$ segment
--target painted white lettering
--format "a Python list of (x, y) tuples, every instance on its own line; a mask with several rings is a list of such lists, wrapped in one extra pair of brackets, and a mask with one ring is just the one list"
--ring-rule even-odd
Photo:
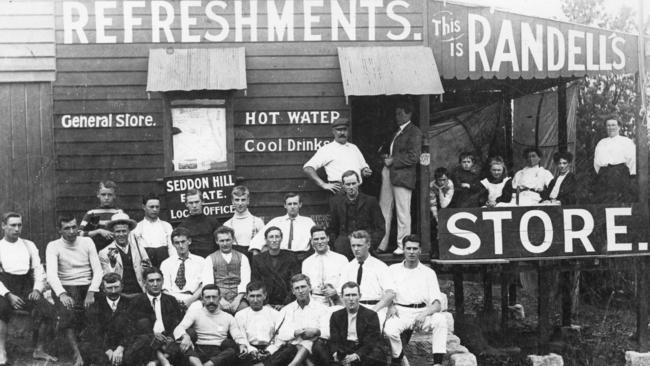
[[(73, 34), (76, 34), (80, 43), (88, 44), (88, 39), (84, 31), (84, 27), (87, 25), (89, 18), (87, 9), (82, 3), (71, 1), (65, 1), (62, 5), (64, 33), (64, 43), (69, 44), (73, 43)], [(75, 11), (78, 17), (76, 21), (73, 18), (73, 11)]]
[[(563, 209), (564, 235), (564, 249), (565, 253), (573, 253), (573, 241), (577, 239), (581, 242), (587, 253), (596, 252), (589, 238), (589, 235), (593, 232), (594, 226), (594, 221), (593, 217), (588, 210), (582, 209)], [(573, 217), (580, 217), (584, 224), (582, 229), (575, 231), (572, 223)]]
[(522, 54), (521, 69), (525, 72), (530, 70), (530, 56), (532, 56), (537, 71), (542, 71), (544, 67), (543, 52), (544, 39), (543, 36), (543, 28), (541, 24), (535, 24), (535, 36), (533, 33), (530, 24), (526, 22), (521, 22), (521, 50)]
[(504, 62), (510, 62), (514, 72), (519, 72), (519, 67), (512, 25), (511, 20), (503, 20), (498, 38), (492, 69), (493, 72), (498, 72), (501, 68), (501, 64)]
[(227, 5), (225, 1), (219, 0), (211, 1), (206, 5), (206, 16), (211, 20), (219, 24), (221, 28), (221, 30), (218, 34), (214, 35), (206, 31), (204, 36), (208, 41), (215, 42), (220, 42), (226, 39), (228, 35), (229, 31), (229, 25), (227, 21), (223, 16), (217, 15), (213, 9), (216, 5), (223, 9), (226, 9)]
[(614, 54), (618, 57), (618, 61), (614, 61), (612, 64), (613, 68), (617, 70), (622, 70), (625, 66), (626, 60), (625, 55), (619, 46), (619, 44), (624, 44), (625, 42), (624, 38), (618, 37), (614, 37), (612, 40), (612, 50)]
[(123, 21), (124, 39), (124, 43), (133, 43), (133, 28), (138, 25), (142, 25), (142, 19), (134, 17), (133, 12), (134, 8), (142, 8), (146, 6), (145, 1), (125, 1), (123, 4)]
[[(539, 210), (531, 210), (524, 213), (521, 218), (519, 230), (520, 234), (520, 239), (523, 246), (527, 251), (533, 254), (539, 254), (544, 252), (550, 248), (553, 238), (553, 231), (552, 222), (549, 216), (546, 212)], [(528, 233), (529, 221), (534, 217), (539, 219), (542, 221), (544, 228), (544, 240), (538, 245), (533, 244), (530, 240)]]
[[(554, 27), (549, 26), (547, 29), (547, 65), (548, 71), (557, 71), (561, 70), (565, 62), (565, 43), (564, 38), (562, 32), (558, 29)], [(557, 54), (557, 60), (554, 59)]]
[(449, 249), (450, 253), (460, 256), (464, 256), (473, 254), (480, 248), (481, 242), (480, 237), (476, 234), (474, 232), (458, 228), (457, 222), (461, 220), (469, 220), (475, 224), (477, 217), (469, 212), (460, 212), (452, 215), (447, 222), (447, 229), (449, 233), (460, 238), (467, 240), (470, 244), (465, 248), (460, 248), (455, 245), (457, 244), (453, 242)]
[(588, 70), (595, 71), (600, 69), (598, 64), (595, 64), (594, 59), (594, 44), (593, 33), (588, 32), (584, 35), (586, 35), (586, 47), (585, 51), (586, 55), (586, 69)]
[(268, 41), (283, 41), (286, 33), (287, 37), (286, 41), (294, 41), (294, 1), (285, 1), (281, 15), (276, 6), (275, 1), (267, 1)]
[(376, 9), (383, 6), (383, 0), (361, 0), (360, 5), (361, 8), (368, 8), (368, 28), (367, 26), (368, 32), (368, 41), (375, 41), (376, 21)]
[(406, 9), (410, 6), (408, 3), (402, 0), (396, 0), (392, 1), (387, 5), (386, 10), (387, 17), (402, 25), (402, 32), (397, 34), (393, 34), (392, 30), (387, 33), (387, 37), (391, 40), (395, 41), (399, 40), (403, 40), (407, 39), (410, 33), (411, 29), (411, 25), (407, 18), (397, 14), (394, 8), (400, 6)]
[[(174, 41), (174, 37), (171, 28), (174, 18), (174, 9), (172, 5), (165, 1), (152, 1), (151, 4), (152, 21), (151, 19), (152, 35), (152, 43), (160, 43), (160, 30), (164, 32), (166, 38), (166, 42), (173, 43)], [(161, 10), (164, 10), (165, 14), (165, 18), (161, 20)]]
[(187, 43), (192, 42), (200, 42), (201, 38), (199, 35), (194, 35), (190, 34), (190, 26), (197, 25), (197, 18), (189, 16), (191, 12), (190, 9), (192, 7), (196, 7), (201, 6), (201, 1), (198, 0), (194, 1), (184, 0), (186, 1), (180, 1), (180, 11), (181, 33), (181, 42)]
[(116, 43), (116, 36), (112, 35), (110, 36), (105, 34), (106, 27), (112, 25), (112, 17), (105, 17), (105, 10), (110, 9), (116, 8), (117, 4), (115, 1), (97, 1), (95, 3), (96, 43)]
[(494, 255), (503, 255), (503, 234), (502, 221), (512, 219), (512, 213), (509, 211), (484, 211), (482, 215), (483, 220), (488, 220), (493, 222), (494, 240)]
[(356, 40), (356, 0), (351, 0), (347, 1), (349, 4), (349, 12), (350, 18), (347, 19), (344, 11), (341, 7), (338, 1), (331, 1), (331, 22), (332, 40), (339, 40), (339, 25), (341, 25), (349, 40)]
[(235, 1), (235, 42), (243, 42), (243, 26), (246, 25), (250, 26), (250, 33), (251, 31), (250, 40), (252, 42), (257, 42), (257, 0), (249, 0), (250, 15), (248, 17), (244, 17), (243, 12), (242, 5), (243, 7), (243, 1)]
[(576, 63), (576, 56), (581, 55), (581, 47), (575, 45), (578, 38), (584, 38), (586, 33), (575, 30), (568, 30), (568, 69), (573, 71), (574, 70), (582, 71), (585, 70), (585, 65), (580, 63)]
[(608, 253), (624, 251), (632, 251), (632, 243), (625, 242), (623, 243), (616, 243), (616, 234), (627, 234), (627, 226), (616, 225), (616, 216), (631, 216), (631, 207), (621, 207), (619, 208), (605, 208), (606, 226), (606, 233), (607, 251)]
[[(478, 14), (468, 13), (468, 44), (469, 70), (472, 72), (477, 70), (476, 59), (476, 55), (478, 55), (482, 64), (482, 70), (489, 70), (489, 64), (486, 52), (486, 48), (491, 36), (490, 24), (486, 18)], [(482, 37), (478, 43), (476, 38), (478, 34), (482, 34)], [(476, 26), (480, 23), (480, 27)]]
[(604, 70), (607, 71), (612, 70), (612, 64), (608, 62), (607, 61), (607, 48), (608, 50), (607, 41), (607, 37), (604, 35), (599, 35), (599, 60), (600, 70)]
[(316, 16), (312, 15), (313, 8), (323, 6), (322, 0), (304, 0), (303, 4), (304, 10), (304, 41), (321, 41), (321, 34), (312, 34), (312, 24), (316, 24), (320, 21), (320, 16)]

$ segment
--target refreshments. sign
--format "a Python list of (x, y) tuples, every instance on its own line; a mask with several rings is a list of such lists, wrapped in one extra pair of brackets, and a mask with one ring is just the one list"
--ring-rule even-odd
[(166, 202), (166, 214), (171, 221), (181, 221), (190, 215), (185, 205), (187, 191), (191, 189), (197, 189), (202, 192), (203, 210), (205, 215), (219, 217), (228, 217), (232, 216), (234, 209), (231, 203), (231, 194), (235, 184), (234, 171), (213, 173), (180, 177), (166, 177), (164, 183)]
[(490, 209), (444, 209), (439, 212), (438, 236), (441, 260), (470, 260), (479, 263), (483, 260), (504, 259), (547, 259), (563, 257), (599, 257), (649, 255), (647, 240), (647, 228), (643, 228), (638, 224), (635, 206), (588, 205), (579, 207), (562, 206), (510, 207)]

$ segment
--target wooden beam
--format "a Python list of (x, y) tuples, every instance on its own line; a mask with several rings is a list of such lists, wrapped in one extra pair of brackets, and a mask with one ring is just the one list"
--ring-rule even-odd
[[(420, 165), (418, 203), (419, 228), (419, 232), (421, 240), (422, 252), (429, 253), (432, 251), (430, 237), (431, 230), (429, 212), (429, 165)], [(422, 153), (429, 153), (429, 146), (428, 137), (430, 113), (430, 95), (422, 95), (419, 101), (419, 127), (423, 134), (422, 147)]]
[(558, 133), (558, 149), (562, 152), (566, 152), (568, 148), (568, 135), (567, 114), (566, 91), (566, 84), (561, 78), (562, 82), (558, 85), (557, 102)]

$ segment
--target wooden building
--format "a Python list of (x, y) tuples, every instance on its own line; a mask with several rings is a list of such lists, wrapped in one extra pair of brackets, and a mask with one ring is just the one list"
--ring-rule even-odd
[[(363, 189), (376, 193), (381, 167), (375, 150), (393, 133), (393, 95), (409, 94), (418, 107), (416, 121), (426, 133), (432, 114), (459, 105), (484, 94), (501, 101), (505, 116), (513, 97), (564, 84), (571, 79), (598, 72), (637, 72), (636, 36), (441, 1), (400, 0), (368, 1), (327, 0), (135, 1), (50, 0), (41, 2), (3, 0), (0, 18), (0, 101), (3, 130), (0, 159), (2, 175), (1, 207), (27, 213), (27, 234), (41, 246), (56, 236), (54, 218), (63, 212), (80, 216), (98, 203), (95, 194), (99, 180), (110, 179), (118, 183), (118, 206), (140, 219), (140, 196), (153, 191), (170, 198), (164, 216), (174, 222), (182, 218), (181, 192), (193, 185), (212, 191), (208, 207), (218, 216), (230, 216), (227, 189), (240, 180), (252, 190), (252, 212), (268, 219), (282, 213), (282, 195), (293, 190), (303, 194), (303, 212), (322, 222), (326, 221), (328, 194), (311, 183), (301, 168), (318, 147), (331, 139), (330, 123), (339, 116), (352, 118), (352, 139), (361, 149), (375, 173)], [(427, 184), (430, 176), (427, 165), (420, 168), (420, 189), (415, 197), (418, 231), (428, 232)], [(392, 64), (390, 70), (374, 66)], [(435, 147), (424, 146), (435, 156)]]

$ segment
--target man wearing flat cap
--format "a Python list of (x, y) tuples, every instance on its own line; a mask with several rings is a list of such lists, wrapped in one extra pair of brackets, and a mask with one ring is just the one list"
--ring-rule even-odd
[(142, 272), (144, 268), (152, 266), (145, 250), (131, 232), (135, 227), (137, 223), (124, 213), (116, 213), (111, 217), (111, 221), (107, 225), (107, 229), (113, 233), (114, 241), (99, 252), (99, 257), (104, 274), (113, 272), (119, 274), (122, 278), (123, 291), (122, 294), (125, 298), (130, 298), (142, 293), (144, 288), (144, 281), (142, 277)]
[[(307, 176), (315, 182), (319, 187), (332, 193), (337, 193), (342, 190), (341, 178), (342, 174), (349, 170), (355, 171), (359, 176), (366, 177), (370, 176), (372, 172), (365, 160), (361, 152), (355, 144), (348, 142), (349, 119), (345, 118), (338, 118), (332, 124), (333, 141), (320, 147), (311, 159), (304, 164), (303, 169)], [(318, 175), (316, 171), (323, 167), (327, 176), (327, 181), (322, 180)]]

